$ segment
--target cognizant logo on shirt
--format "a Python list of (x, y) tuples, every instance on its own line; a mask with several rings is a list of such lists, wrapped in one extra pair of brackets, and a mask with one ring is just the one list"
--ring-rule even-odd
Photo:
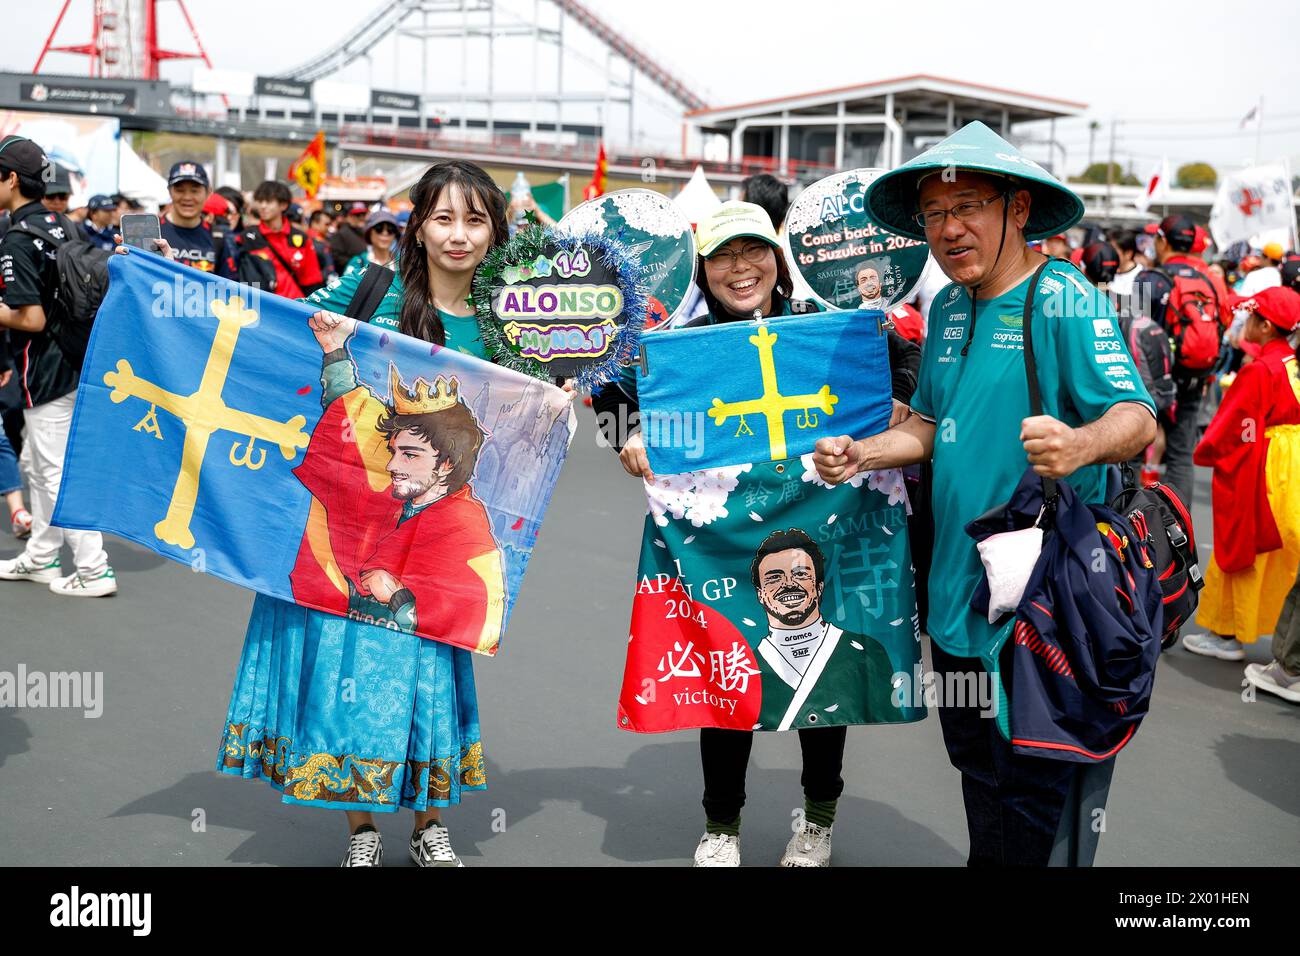
[(1023, 351), (1023, 318), (1019, 315), (997, 315), (1001, 327), (995, 329), (992, 339), (992, 349), (1015, 349)]

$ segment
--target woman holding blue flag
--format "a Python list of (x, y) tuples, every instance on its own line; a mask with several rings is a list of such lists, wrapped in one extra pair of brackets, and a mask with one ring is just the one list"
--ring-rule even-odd
[[(408, 852), (417, 866), (460, 866), (439, 809), (459, 803), (462, 792), (487, 788), (470, 651), (403, 632), (309, 609), (258, 594), (255, 600), (217, 762), (218, 772), (265, 778), (290, 802), (345, 810), (351, 835), (342, 866), (376, 866), (382, 863), (382, 841), (371, 814), (409, 807), (416, 815)], [(321, 307), (311, 325), (326, 354), (343, 347), (354, 321), (365, 321), (487, 360), (469, 295), (474, 272), (489, 250), (507, 240), (504, 195), (482, 168), (462, 161), (433, 165), (411, 190), (413, 214), (398, 251), (398, 274), (374, 262), (355, 269), (305, 300)]]
[[(470, 651), (409, 632), (319, 611), (258, 594), (255, 598), (217, 760), (217, 772), (269, 781), (288, 803), (345, 810), (351, 835), (342, 866), (379, 866), (383, 847), (372, 814), (408, 807), (416, 814), (408, 851), (417, 866), (462, 866), (440, 817), (440, 809), (460, 802), (462, 792), (487, 788)], [(397, 272), (375, 263), (362, 264), (303, 301), (320, 306), (310, 325), (325, 355), (323, 403), (328, 406), (344, 376), (332, 374), (331, 356), (340, 355), (356, 321), (363, 321), (488, 360), (469, 297), (474, 272), (487, 253), (507, 239), (504, 194), (479, 166), (454, 160), (432, 166), (410, 191), (414, 211), (399, 247)]]
[[(818, 304), (792, 298), (793, 282), (772, 221), (762, 207), (746, 202), (726, 202), (699, 224), (696, 235), (700, 257), (696, 281), (709, 311), (682, 327), (749, 321), (820, 312)], [(700, 730), (706, 828), (693, 857), (696, 866), (740, 866), (740, 818), (745, 799), (745, 780), (754, 731), (707, 726)], [(846, 725), (798, 729), (803, 758), (804, 814), (779, 864), (786, 867), (829, 866), (831, 850), (831, 831), (843, 783), (841, 772), (847, 729)], [(629, 434), (620, 426), (639, 413), (635, 372), (628, 368), (618, 382), (594, 393), (593, 406), (604, 423), (620, 423), (606, 435), (619, 450), (620, 462), (630, 475), (654, 482), (640, 431)], [(914, 387), (920, 349), (891, 334), (890, 345), (895, 407), (904, 409)], [(794, 530), (775, 534), (763, 547), (800, 563), (799, 569), (822, 577), (821, 553), (808, 537)]]

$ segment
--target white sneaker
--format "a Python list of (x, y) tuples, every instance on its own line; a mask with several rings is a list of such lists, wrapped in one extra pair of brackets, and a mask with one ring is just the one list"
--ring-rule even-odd
[(47, 565), (38, 565), (32, 562), (25, 552), (12, 559), (0, 560), (0, 579), (7, 580), (23, 580), (48, 584), (60, 578), (61, 574), (61, 563), (57, 557)]
[(413, 834), (409, 846), (410, 856), (418, 867), (464, 867), (463, 863), (453, 850), (450, 844), (448, 829), (440, 823), (434, 821), (422, 831)]
[(1247, 665), (1245, 672), (1246, 678), (1253, 686), (1293, 703), (1300, 703), (1300, 675), (1293, 676), (1287, 673), (1278, 661), (1274, 660), (1265, 665), (1254, 663)]
[(112, 567), (107, 567), (102, 573), (93, 576), (83, 575), (80, 571), (65, 577), (58, 577), (50, 582), (49, 588), (53, 593), (65, 596), (84, 597), (100, 597), (115, 594), (118, 590)]
[(1241, 643), (1232, 638), (1223, 638), (1211, 633), (1191, 633), (1183, 636), (1181, 642), (1184, 648), (1195, 654), (1230, 661), (1239, 661), (1245, 659), (1245, 650)]
[(343, 867), (380, 867), (382, 863), (382, 842), (380, 833), (375, 830), (370, 830), (351, 834), (350, 838), (347, 853), (339, 866)]
[(694, 856), (694, 867), (737, 867), (741, 866), (739, 837), (735, 835), (706, 833), (701, 839)]
[(780, 867), (829, 867), (831, 855), (831, 839), (832, 827), (822, 827), (803, 820), (800, 828), (792, 837), (779, 863)]

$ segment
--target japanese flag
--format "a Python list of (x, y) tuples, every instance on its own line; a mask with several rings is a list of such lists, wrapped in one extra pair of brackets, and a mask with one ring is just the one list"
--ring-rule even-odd
[(1138, 211), (1145, 213), (1153, 203), (1168, 196), (1170, 181), (1169, 163), (1167, 157), (1161, 160), (1151, 171), (1144, 184), (1144, 190), (1137, 198), (1134, 204)]

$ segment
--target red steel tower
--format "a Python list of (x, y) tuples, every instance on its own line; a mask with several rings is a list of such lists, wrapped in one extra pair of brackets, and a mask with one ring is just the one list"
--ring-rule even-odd
[(56, 44), (58, 32), (74, 0), (65, 0), (32, 72), (39, 73), (47, 55), (52, 52), (69, 53), (88, 57), (90, 76), (147, 79), (159, 79), (159, 66), (164, 60), (183, 59), (200, 59), (210, 68), (211, 64), (183, 0), (174, 0), (196, 47), (195, 52), (183, 52), (162, 47), (159, 43), (159, 0), (91, 0), (92, 10), (91, 38), (88, 43)]

